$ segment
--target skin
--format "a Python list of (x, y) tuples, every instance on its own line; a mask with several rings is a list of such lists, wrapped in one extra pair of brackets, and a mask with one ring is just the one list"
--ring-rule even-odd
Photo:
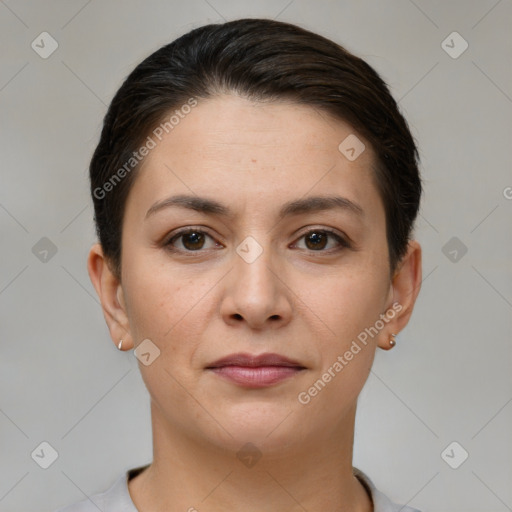
[[(373, 181), (374, 154), (367, 141), (365, 151), (351, 162), (337, 148), (354, 130), (347, 124), (309, 107), (286, 102), (260, 103), (229, 94), (203, 100), (147, 155), (127, 199), (122, 235), (122, 271), (120, 281), (113, 275), (98, 243), (91, 248), (87, 270), (100, 298), (113, 343), (123, 339), (123, 351), (132, 349), (148, 338), (162, 351), (150, 366), (138, 365), (151, 397), (154, 458), (152, 466), (128, 483), (132, 499), (140, 512), (177, 510), (271, 512), (308, 510), (369, 512), (374, 508), (362, 484), (352, 475), (352, 452), (357, 398), (369, 374), (377, 347), (387, 351), (392, 333), (398, 334), (408, 323), (421, 283), (421, 247), (414, 239), (394, 276), (390, 276), (383, 204)], [(257, 354), (273, 352), (298, 361), (306, 368), (288, 379), (263, 389), (247, 389), (218, 376), (204, 367), (221, 357), (238, 352)], [(332, 380), (305, 406), (298, 401), (298, 393), (308, 390), (364, 330), (376, 322), (396, 301), (402, 308)], [(342, 208), (308, 212), (277, 218), (282, 204), (307, 197), (340, 195), (358, 204), (365, 213), (360, 217)], [(145, 217), (152, 204), (177, 194), (207, 197), (228, 206), (233, 212), (230, 218), (171, 205)], [(256, 260), (248, 264), (235, 250), (247, 236), (252, 236), (264, 250)], [(205, 230), (204, 246), (187, 236), (173, 240), (175, 251), (165, 246), (179, 228), (191, 226)], [(351, 243), (344, 248), (331, 236), (325, 245), (311, 242), (311, 230), (332, 229)], [(249, 441), (263, 454), (254, 466), (246, 467), (236, 454)]]

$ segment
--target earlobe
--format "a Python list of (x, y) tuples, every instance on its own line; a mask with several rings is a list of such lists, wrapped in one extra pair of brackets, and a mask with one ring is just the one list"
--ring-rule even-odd
[(391, 333), (399, 333), (407, 324), (412, 314), (415, 302), (421, 288), (422, 274), (422, 254), (420, 244), (415, 240), (411, 240), (408, 245), (408, 249), (392, 279), (390, 293), (391, 297), (391, 304), (388, 304), (388, 310), (393, 309), (395, 313), (393, 317), (388, 323), (382, 335), (379, 339), (379, 347), (385, 349), (389, 349), (393, 347), (395, 343), (390, 343), (390, 339), (394, 339), (397, 334)]
[(121, 338), (123, 341), (123, 349), (128, 350), (133, 347), (133, 343), (124, 301), (122, 286), (120, 282), (113, 273), (103, 252), (101, 244), (95, 243), (90, 250), (87, 262), (88, 273), (92, 283), (97, 293), (101, 303), (104, 315), (112, 340), (117, 347)]

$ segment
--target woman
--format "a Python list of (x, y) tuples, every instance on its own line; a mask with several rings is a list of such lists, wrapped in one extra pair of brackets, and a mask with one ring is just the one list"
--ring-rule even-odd
[(87, 269), (100, 299), (113, 342), (122, 351), (134, 349), (151, 399), (153, 462), (122, 474), (109, 491), (62, 510), (115, 512), (200, 511), (413, 511), (392, 503), (361, 470), (351, 467), (357, 399), (368, 376), (377, 348), (388, 350), (409, 320), (421, 284), (421, 247), (411, 236), (422, 193), (415, 142), (386, 85), (369, 65), (331, 41), (293, 25), (264, 19), (245, 19), (197, 28), (146, 58), (127, 78), (112, 101), (89, 169), (99, 243), (91, 247)]

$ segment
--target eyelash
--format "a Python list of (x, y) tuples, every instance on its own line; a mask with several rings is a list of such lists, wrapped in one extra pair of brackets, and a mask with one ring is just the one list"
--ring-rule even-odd
[[(306, 251), (313, 253), (326, 253), (328, 254), (342, 250), (351, 248), (351, 244), (336, 232), (332, 230), (324, 228), (313, 228), (301, 235), (298, 240), (303, 238), (312, 233), (319, 233), (326, 234), (336, 240), (339, 245), (337, 248), (325, 250), (323, 249), (318, 250), (306, 249)], [(173, 245), (174, 242), (181, 237), (188, 234), (195, 233), (203, 234), (213, 239), (214, 238), (201, 228), (188, 227), (177, 232), (163, 244), (166, 248), (172, 252), (181, 253), (198, 253), (203, 252), (203, 249), (194, 250), (180, 249), (176, 249)]]

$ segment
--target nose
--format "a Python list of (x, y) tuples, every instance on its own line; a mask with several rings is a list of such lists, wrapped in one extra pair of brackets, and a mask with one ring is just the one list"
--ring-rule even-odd
[(292, 305), (291, 298), (293, 294), (286, 282), (284, 274), (281, 269), (272, 268), (270, 249), (265, 248), (255, 261), (249, 262), (245, 260), (235, 252), (233, 258), (234, 267), (226, 277), (225, 292), (221, 306), (221, 316), (227, 324), (236, 326), (245, 323), (252, 329), (279, 328), (290, 322), (292, 314)]

